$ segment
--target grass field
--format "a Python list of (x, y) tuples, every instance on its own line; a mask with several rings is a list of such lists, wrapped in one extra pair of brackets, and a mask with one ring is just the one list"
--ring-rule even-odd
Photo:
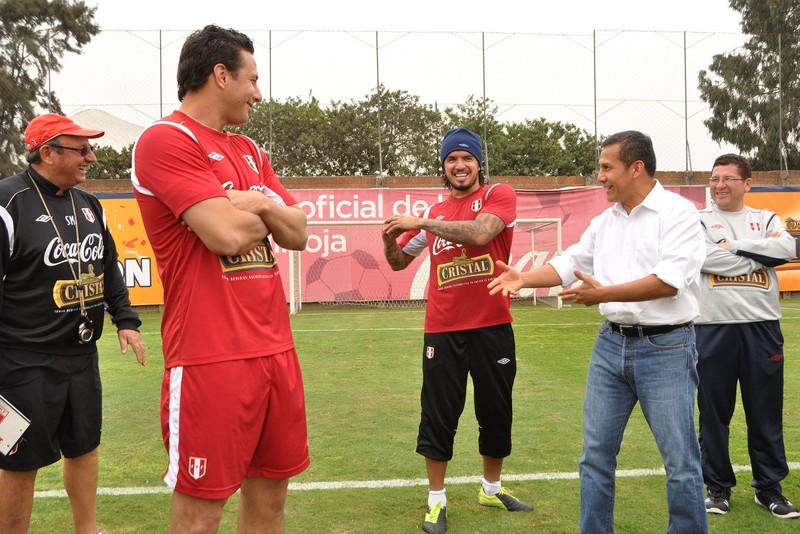
[[(423, 461), (414, 451), (418, 421), (423, 310), (331, 309), (301, 311), (292, 321), (305, 380), (312, 464), (307, 471), (293, 480), (287, 504), (287, 533), (420, 533), (426, 498)], [(456, 441), (456, 453), (448, 472), (448, 520), (451, 533), (577, 533), (579, 505), (578, 461), (582, 447), (581, 410), (588, 359), (600, 319), (596, 308), (553, 308), (514, 306), (518, 367), (515, 395), (514, 451), (505, 463), (504, 484), (536, 506), (532, 514), (511, 514), (478, 506), (477, 495), (480, 472), (475, 416), (468, 400)], [(167, 463), (158, 425), (159, 390), (162, 373), (158, 314), (143, 314), (143, 329), (151, 363), (144, 369), (135, 364), (133, 356), (120, 357), (115, 336), (107, 334), (101, 342), (101, 368), (104, 386), (104, 434), (101, 449), (99, 519), (105, 533), (165, 533), (169, 515), (170, 496), (160, 478)], [(628, 426), (620, 456), (616, 506), (616, 532), (637, 534), (666, 531), (667, 516), (661, 458), (638, 408)], [(800, 300), (784, 300), (783, 330), (786, 340), (785, 442), (793, 469), (783, 486), (788, 497), (800, 502)], [(749, 471), (743, 467), (733, 492), (731, 513), (710, 518), (711, 533), (797, 533), (800, 521), (777, 520), (753, 502)], [(40, 471), (31, 530), (34, 534), (70, 532), (71, 519), (68, 502), (63, 496), (59, 463)], [(732, 425), (732, 458), (735, 465), (747, 466), (745, 423), (740, 405)], [(220, 532), (235, 532), (236, 494), (226, 507)]]

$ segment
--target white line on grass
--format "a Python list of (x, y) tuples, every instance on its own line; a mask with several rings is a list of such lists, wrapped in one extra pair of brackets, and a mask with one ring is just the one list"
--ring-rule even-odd
[[(293, 328), (292, 331), (296, 333), (329, 332), (340, 332), (345, 331), (349, 332), (358, 331), (422, 331), (424, 326), (415, 326), (413, 327), (396, 327), (374, 328), (366, 328), (362, 329), (356, 328), (333, 328), (311, 329), (303, 329)], [(528, 324), (520, 323), (512, 323), (515, 328), (519, 328), (534, 327), (538, 328), (547, 327), (562, 327), (569, 328), (585, 326), (599, 326), (599, 322), (595, 323), (532, 323)]]
[[(290, 483), (289, 491), (331, 490), (350, 489), (377, 489), (426, 486), (428, 483), (426, 479), (392, 479), (384, 480)], [(538, 481), (561, 480), (576, 480), (580, 477), (577, 472), (560, 472), (548, 473), (515, 474), (503, 474), (503, 480), (510, 481)], [(173, 491), (167, 487), (129, 487), (125, 488), (98, 488), (98, 495), (119, 496), (156, 494), (168, 494)], [(662, 476), (666, 474), (662, 467), (652, 469), (638, 469), (618, 470), (616, 474), (618, 478), (635, 478), (649, 476)], [(35, 491), (35, 498), (66, 498), (66, 492), (63, 490)], [(463, 477), (447, 477), (447, 484), (473, 484), (479, 481), (478, 476), (467, 476)], [(732, 467), (735, 472), (751, 471), (750, 465), (737, 465)], [(800, 462), (788, 463), (790, 469), (800, 469)]]

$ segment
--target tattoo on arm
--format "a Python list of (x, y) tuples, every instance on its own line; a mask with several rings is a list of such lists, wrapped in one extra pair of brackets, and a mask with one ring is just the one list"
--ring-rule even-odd
[(391, 268), (396, 271), (404, 269), (410, 262), (412, 258), (405, 254), (395, 240), (390, 243), (384, 243), (384, 251), (385, 257)]
[(470, 245), (479, 244), (483, 238), (487, 243), (505, 229), (505, 223), (500, 217), (490, 214), (480, 214), (474, 221), (444, 221), (432, 219), (426, 219), (423, 224), (423, 229), (451, 242), (456, 243)]

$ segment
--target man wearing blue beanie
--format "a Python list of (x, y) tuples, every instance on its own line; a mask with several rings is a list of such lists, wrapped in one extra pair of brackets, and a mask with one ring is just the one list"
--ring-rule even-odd
[[(440, 154), (440, 159), (443, 164), (446, 156), (456, 150), (462, 150), (468, 152), (474, 157), (478, 164), (479, 168), (483, 160), (482, 154), (481, 139), (477, 134), (465, 128), (458, 128), (450, 130), (446, 133), (443, 139)], [(447, 187), (447, 179), (445, 175), (445, 187)], [(483, 178), (481, 175), (481, 183), (483, 183)]]
[(428, 506), (422, 529), (431, 534), (442, 534), (447, 531), (445, 481), (447, 465), (452, 458), (455, 433), (466, 401), (467, 377), (472, 375), (483, 477), (477, 497), (481, 505), (509, 511), (531, 511), (534, 507), (512, 495), (501, 483), (503, 460), (511, 453), (512, 391), (516, 372), (515, 341), (511, 326), (510, 299), (499, 295), (490, 296), (484, 287), (495, 277), (495, 262), (509, 260), (516, 215), (516, 194), (508, 184), (487, 185), (481, 170), (482, 152), (480, 136), (464, 128), (455, 128), (444, 135), (440, 153), (443, 169), (443, 186), (452, 192), (447, 199), (430, 207), (421, 218), (397, 215), (385, 221), (382, 233), (386, 258), (393, 270), (403, 270), (427, 248), (431, 258), (422, 357), (423, 380), (421, 398), (421, 417), (416, 451), (424, 457), (429, 481)]

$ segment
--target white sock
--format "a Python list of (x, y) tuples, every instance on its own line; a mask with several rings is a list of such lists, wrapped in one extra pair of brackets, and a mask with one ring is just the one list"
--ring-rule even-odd
[(429, 490), (428, 501), (428, 506), (430, 507), (434, 506), (438, 502), (442, 502), (442, 506), (446, 508), (447, 502), (446, 493), (446, 489), (436, 490), (438, 491)]
[(488, 495), (495, 495), (499, 493), (501, 489), (501, 483), (499, 480), (495, 482), (490, 482), (483, 478), (482, 479), (482, 485), (484, 492)]

